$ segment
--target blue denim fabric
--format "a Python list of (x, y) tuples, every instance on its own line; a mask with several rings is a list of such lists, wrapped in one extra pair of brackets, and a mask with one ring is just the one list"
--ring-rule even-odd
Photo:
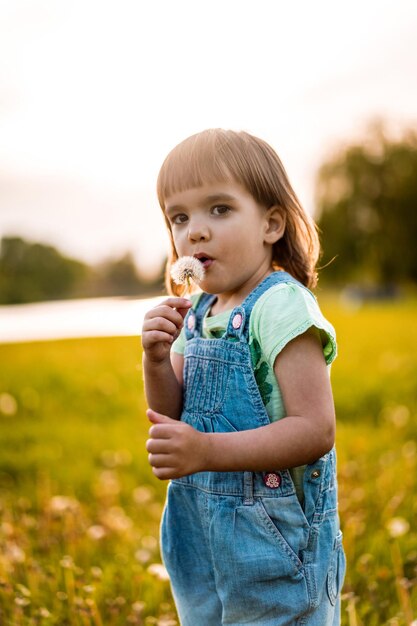
[[(336, 456), (333, 450), (307, 467), (304, 476), (304, 504), (300, 505), (289, 470), (277, 472), (275, 483), (267, 487), (266, 472), (202, 472), (174, 480), (169, 484), (161, 531), (162, 556), (170, 577), (173, 594), (182, 626), (258, 625), (269, 626), (336, 626), (340, 624), (340, 593), (345, 571), (345, 560), (337, 508)], [(249, 316), (255, 302), (265, 290), (280, 281), (295, 280), (285, 272), (275, 272), (266, 278), (231, 315), (225, 335), (220, 339), (205, 339), (201, 337), (202, 320), (214, 297), (203, 293), (195, 310), (189, 311), (185, 323), (187, 342), (185, 351), (183, 420), (202, 432), (226, 432), (253, 429), (270, 423), (254, 377), (248, 343)]]

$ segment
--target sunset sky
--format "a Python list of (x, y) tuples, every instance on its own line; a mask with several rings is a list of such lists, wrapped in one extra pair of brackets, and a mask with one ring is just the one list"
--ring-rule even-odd
[(151, 268), (160, 262), (168, 244), (154, 191), (159, 166), (169, 150), (184, 137), (208, 127), (243, 129), (265, 138), (277, 150), (305, 207), (314, 214), (314, 179), (318, 167), (337, 145), (362, 137), (368, 121), (380, 116), (394, 127), (417, 126), (417, 2), (413, 0), (384, 1), (282, 0), (213, 0), (206, 2), (195, 0), (70, 0), (0, 0), (0, 236), (15, 234), (56, 245), (64, 252), (92, 262), (131, 250), (142, 268)]

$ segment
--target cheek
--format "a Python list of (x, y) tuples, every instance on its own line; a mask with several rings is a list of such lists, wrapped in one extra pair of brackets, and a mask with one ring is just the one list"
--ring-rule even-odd
[(172, 230), (172, 241), (174, 246), (177, 251), (178, 252), (181, 247), (184, 243), (185, 238), (182, 232), (177, 230), (178, 231), (173, 232)]

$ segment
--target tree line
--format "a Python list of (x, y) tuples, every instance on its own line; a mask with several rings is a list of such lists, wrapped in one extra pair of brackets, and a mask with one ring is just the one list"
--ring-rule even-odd
[(10, 236), (1, 238), (0, 247), (0, 304), (16, 304), (49, 300), (86, 297), (113, 296), (143, 296), (162, 291), (163, 282), (163, 271), (154, 279), (150, 280), (141, 275), (134, 261), (132, 254), (128, 252), (119, 258), (107, 260), (95, 265), (90, 265), (79, 260), (65, 256), (53, 246), (35, 242), (30, 242), (19, 237)]

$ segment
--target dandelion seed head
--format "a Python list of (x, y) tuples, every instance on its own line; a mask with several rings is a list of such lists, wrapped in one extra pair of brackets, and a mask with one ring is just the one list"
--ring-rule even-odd
[(159, 580), (163, 581), (167, 581), (169, 580), (169, 576), (167, 571), (163, 564), (159, 563), (152, 563), (147, 569), (148, 572), (152, 575)]
[(17, 412), (18, 407), (15, 397), (8, 393), (5, 392), (0, 394), (0, 412), (5, 416), (10, 417), (14, 416)]
[(26, 559), (26, 555), (22, 548), (13, 542), (6, 542), (5, 553), (6, 558), (12, 563), (23, 563)]
[(98, 496), (118, 495), (121, 491), (121, 487), (118, 475), (115, 471), (110, 469), (106, 469), (101, 472), (95, 485), (94, 488)]
[(115, 506), (108, 509), (103, 515), (101, 520), (105, 528), (118, 533), (124, 533), (131, 530), (133, 526), (133, 522), (126, 514), (124, 510), (120, 507)]
[(91, 574), (94, 579), (98, 580), (102, 578), (103, 572), (101, 568), (97, 566), (92, 566), (90, 569)]
[(145, 504), (153, 500), (153, 494), (149, 487), (144, 486), (140, 486), (140, 487), (135, 488), (133, 492), (133, 499), (136, 504), (141, 504), (139, 505)]
[(77, 499), (70, 496), (57, 495), (52, 497), (49, 503), (49, 511), (56, 516), (60, 516), (66, 513), (74, 513), (78, 512), (80, 504)]
[(142, 601), (137, 601), (132, 604), (132, 609), (134, 613), (141, 614), (144, 610), (146, 606), (146, 603)]
[(135, 552), (135, 559), (139, 562), (143, 564), (147, 563), (150, 559), (151, 559), (152, 555), (150, 551), (145, 549), (140, 549)]
[(156, 549), (158, 545), (158, 541), (155, 537), (150, 535), (147, 535), (142, 537), (141, 542), (142, 546), (146, 549), (151, 550), (156, 550)]
[(394, 517), (389, 520), (386, 526), (389, 533), (391, 537), (396, 538), (404, 535), (408, 533), (410, 526), (409, 522), (405, 519), (401, 517)]
[(62, 568), (65, 569), (73, 569), (74, 567), (74, 563), (73, 558), (69, 555), (65, 555), (59, 562)]
[(37, 520), (33, 517), (28, 515), (22, 515), (21, 520), (22, 526), (23, 526), (28, 529), (30, 529), (37, 528), (38, 524)]
[(175, 283), (181, 285), (188, 284), (190, 280), (198, 284), (203, 280), (205, 272), (203, 264), (196, 258), (191, 256), (185, 256), (178, 259), (171, 267), (171, 276)]
[(56, 594), (57, 599), (61, 601), (62, 602), (66, 602), (68, 599), (68, 594), (62, 591), (58, 591)]
[(107, 531), (106, 530), (103, 526), (99, 525), (93, 525), (89, 527), (87, 531), (87, 535), (93, 540), (98, 541), (102, 539), (107, 535)]

